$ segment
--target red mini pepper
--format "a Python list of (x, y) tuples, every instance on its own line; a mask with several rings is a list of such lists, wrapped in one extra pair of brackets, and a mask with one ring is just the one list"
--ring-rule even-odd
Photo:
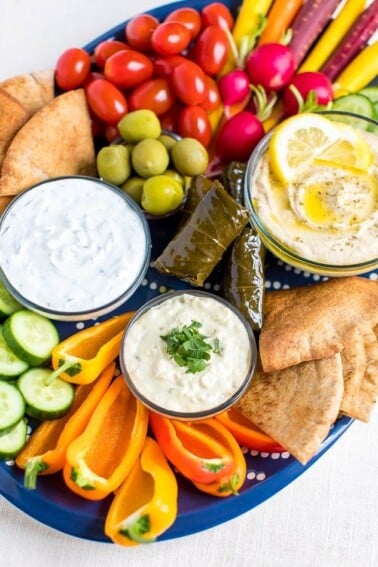
[(183, 476), (194, 482), (209, 484), (227, 473), (233, 467), (233, 456), (228, 447), (224, 444), (214, 428), (214, 420), (205, 420), (210, 423), (205, 431), (197, 422), (187, 422), (170, 419), (150, 411), (150, 425), (157, 441), (168, 459)]

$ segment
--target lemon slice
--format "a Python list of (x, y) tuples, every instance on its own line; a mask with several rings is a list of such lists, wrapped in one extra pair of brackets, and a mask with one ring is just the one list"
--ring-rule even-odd
[(286, 184), (296, 179), (305, 166), (314, 159), (315, 155), (331, 145), (341, 136), (335, 123), (320, 115), (312, 113), (304, 113), (293, 116), (284, 121), (275, 129), (270, 142), (269, 149), (269, 156), (273, 172), (282, 183)]
[(342, 168), (355, 173), (366, 173), (374, 160), (373, 154), (367, 142), (358, 131), (344, 124), (338, 123), (337, 127), (340, 132), (340, 138), (320, 152), (315, 157), (314, 162), (319, 165)]

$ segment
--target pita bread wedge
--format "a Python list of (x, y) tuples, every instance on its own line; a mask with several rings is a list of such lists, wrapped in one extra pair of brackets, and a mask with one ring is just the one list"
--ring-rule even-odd
[(264, 324), (260, 335), (259, 346), (262, 365), (265, 372), (274, 371), (309, 360), (327, 358), (343, 349), (345, 335), (356, 326), (371, 329), (378, 324), (378, 281), (360, 277), (334, 278), (318, 284), (265, 293), (264, 312)]
[(28, 187), (45, 179), (65, 175), (83, 175), (94, 176), (96, 172), (95, 163), (95, 155), (91, 130), (90, 120), (83, 89), (67, 92), (57, 97), (35, 114), (18, 132), (11, 143), (3, 162), (2, 173), (0, 180), (0, 195), (7, 196), (15, 195)]
[(331, 357), (320, 360), (307, 362), (276, 372), (264, 373), (260, 367), (255, 374), (247, 391), (236, 404), (238, 408), (244, 415), (285, 448), (301, 463), (305, 464), (313, 457), (328, 434), (331, 426), (337, 418), (344, 390), (341, 359), (340, 353)]
[(340, 409), (342, 413), (350, 417), (360, 420), (364, 422), (368, 422), (372, 411), (378, 397), (378, 342), (373, 330), (363, 330), (356, 328), (347, 334), (344, 340), (344, 348), (341, 352), (341, 357), (343, 369), (344, 383), (344, 393)]
[(0, 88), (0, 172), (4, 157), (11, 142), (17, 132), (25, 123), (29, 117), (29, 112), (20, 103), (4, 90)]
[(52, 100), (54, 96), (54, 72), (51, 68), (47, 70), (42, 70), (27, 74), (14, 76), (0, 83), (0, 87), (8, 93), (28, 110), (29, 116), (33, 114)]
[(4, 211), (8, 205), (9, 205), (13, 198), (13, 197), (4, 196), (0, 196), (0, 217)]

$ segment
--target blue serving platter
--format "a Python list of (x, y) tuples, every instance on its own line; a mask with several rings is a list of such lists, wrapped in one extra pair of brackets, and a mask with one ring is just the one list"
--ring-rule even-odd
[[(247, 464), (247, 477), (239, 495), (225, 498), (215, 498), (199, 491), (187, 480), (178, 475), (179, 490), (178, 515), (174, 525), (161, 536), (159, 540), (178, 538), (210, 528), (233, 518), (255, 507), (289, 484), (309, 468), (340, 438), (352, 423), (352, 419), (344, 417), (338, 420), (316, 455), (305, 467), (287, 453), (264, 453), (249, 451), (245, 453)], [(69, 491), (59, 473), (38, 478), (38, 490), (28, 490), (23, 487), (23, 472), (16, 467), (12, 461), (0, 464), (0, 493), (20, 510), (44, 524), (67, 534), (88, 540), (103, 542), (111, 542), (104, 534), (104, 522), (111, 498), (96, 502), (87, 501)], [(136, 309), (154, 297), (171, 289), (184, 289), (190, 286), (174, 278), (161, 275), (151, 267), (140, 287), (130, 300), (113, 314)], [(268, 254), (266, 269), (266, 289), (278, 289), (311, 283), (322, 280), (321, 276), (312, 275), (287, 265)], [(156, 257), (164, 247), (176, 230), (178, 217), (150, 221), (153, 248), (152, 257)], [(208, 4), (207, 0), (193, 0), (189, 2), (178, 2), (162, 6), (149, 12), (161, 21), (171, 11), (184, 5), (199, 9)], [(99, 42), (111, 38), (124, 39), (125, 21), (89, 43), (85, 48), (91, 53)], [(71, 323), (57, 323), (61, 339), (87, 326), (93, 325), (95, 321)], [(206, 290), (217, 293), (219, 289), (215, 274), (204, 286)], [(223, 0), (234, 12), (240, 2), (233, 0)]]

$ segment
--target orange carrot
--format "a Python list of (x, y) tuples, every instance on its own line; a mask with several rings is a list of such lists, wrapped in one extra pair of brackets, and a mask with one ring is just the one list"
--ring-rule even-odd
[(304, 0), (275, 0), (275, 1), (268, 15), (267, 22), (263, 32), (259, 40), (258, 45), (263, 45), (261, 44), (280, 42), (294, 19)]

